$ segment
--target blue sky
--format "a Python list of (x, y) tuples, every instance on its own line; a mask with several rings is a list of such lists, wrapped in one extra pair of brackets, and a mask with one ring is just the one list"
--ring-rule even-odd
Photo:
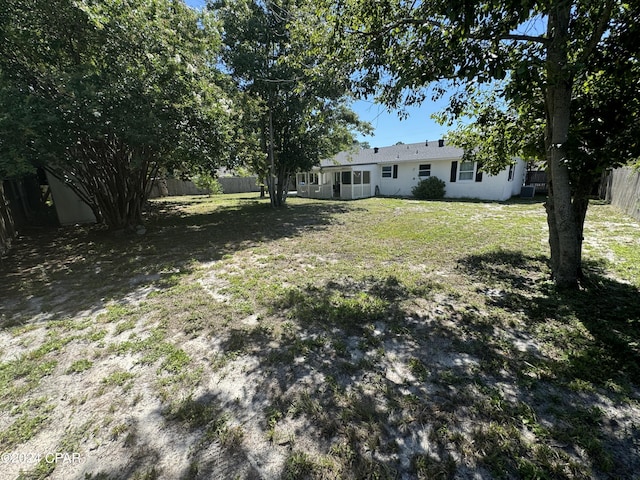
[[(373, 135), (361, 136), (357, 140), (370, 142), (371, 147), (376, 146), (380, 147), (393, 145), (398, 142), (413, 143), (436, 140), (442, 138), (447, 131), (447, 127), (438, 125), (435, 121), (430, 118), (431, 114), (439, 111), (445, 108), (447, 102), (443, 101), (435, 103), (429, 100), (425, 101), (422, 105), (407, 108), (408, 118), (400, 119), (396, 111), (389, 112), (383, 105), (376, 104), (371, 101), (360, 100), (353, 103), (351, 107), (359, 116), (361, 120), (371, 123), (374, 129)], [(201, 8), (206, 4), (206, 0), (185, 0), (186, 4), (194, 8)]]
[(385, 106), (366, 101), (357, 101), (351, 106), (362, 120), (370, 122), (374, 128), (373, 135), (359, 138), (360, 140), (368, 141), (372, 147), (377, 146), (381, 147), (395, 144), (400, 141), (404, 143), (413, 143), (436, 140), (442, 138), (447, 130), (447, 126), (441, 126), (431, 119), (430, 115), (445, 108), (446, 101), (433, 102), (427, 99), (422, 105), (407, 107), (408, 118), (400, 119), (396, 111), (389, 112)]

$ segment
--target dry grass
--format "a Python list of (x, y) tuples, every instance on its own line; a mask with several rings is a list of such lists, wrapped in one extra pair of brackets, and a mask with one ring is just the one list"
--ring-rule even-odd
[[(146, 236), (112, 238), (92, 228), (25, 233), (1, 265), (0, 348), (0, 435), (8, 478), (388, 478), (633, 478), (640, 469), (640, 294), (640, 226), (606, 205), (592, 205), (586, 227), (585, 262), (589, 282), (581, 292), (557, 293), (548, 279), (545, 219), (541, 203), (422, 202), (379, 198), (353, 202), (314, 201), (292, 198), (287, 209), (273, 210), (255, 196), (176, 197), (152, 202)], [(79, 461), (48, 462), (41, 456), (57, 452), (78, 454)]]

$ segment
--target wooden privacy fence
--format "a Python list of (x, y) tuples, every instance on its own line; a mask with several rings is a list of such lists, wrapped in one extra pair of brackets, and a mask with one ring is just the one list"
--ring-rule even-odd
[[(203, 195), (208, 193), (205, 190), (199, 189), (193, 182), (170, 178), (153, 181), (150, 198), (156, 198), (166, 196), (195, 195)], [(220, 177), (217, 179), (221, 186), (224, 193), (235, 193), (260, 192), (260, 187), (257, 183), (257, 177), (253, 177)]]
[(535, 193), (545, 193), (548, 191), (547, 180), (547, 176), (546, 171), (542, 170), (536, 170), (534, 171), (530, 170), (526, 172), (525, 185), (529, 186), (530, 185), (535, 186)]
[(603, 182), (603, 189), (605, 189), (602, 196), (610, 203), (636, 219), (640, 221), (640, 172), (629, 167), (622, 167), (611, 171)]
[(222, 188), (224, 193), (235, 193), (258, 192), (260, 191), (260, 186), (258, 183), (256, 175), (251, 177), (219, 177), (218, 180)]
[(170, 178), (166, 179), (154, 180), (149, 198), (156, 198), (166, 196), (197, 195), (203, 195), (208, 193), (205, 190), (199, 189), (193, 182)]

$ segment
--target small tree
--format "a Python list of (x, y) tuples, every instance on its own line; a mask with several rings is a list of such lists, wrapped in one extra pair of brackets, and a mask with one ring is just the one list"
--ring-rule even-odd
[(325, 44), (314, 5), (305, 0), (278, 0), (270, 2), (255, 0), (218, 0), (210, 2), (210, 7), (223, 25), (223, 60), (241, 92), (244, 103), (243, 122), (238, 136), (243, 142), (237, 145), (238, 155), (248, 159), (253, 169), (267, 185), (272, 206), (277, 207), (285, 204), (290, 177), (296, 172), (306, 170), (353, 144), (353, 131), (370, 132), (370, 126), (359, 121), (356, 115), (347, 106), (349, 94), (345, 75), (340, 75), (326, 62), (327, 54), (310, 46)]
[(431, 200), (444, 198), (446, 185), (444, 181), (436, 177), (430, 177), (420, 181), (417, 185), (412, 188), (412, 195), (416, 198), (422, 200)]
[(210, 174), (205, 173), (201, 173), (192, 177), (192, 180), (196, 187), (200, 189), (205, 190), (210, 195), (219, 195), (224, 193), (223, 188), (219, 181)]

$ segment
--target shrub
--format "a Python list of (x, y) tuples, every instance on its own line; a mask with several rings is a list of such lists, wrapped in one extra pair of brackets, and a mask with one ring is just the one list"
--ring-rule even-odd
[(192, 180), (195, 185), (200, 189), (207, 191), (211, 195), (216, 195), (224, 193), (222, 187), (218, 180), (212, 176), (208, 174), (201, 174), (193, 177)]
[(432, 199), (440, 199), (444, 197), (445, 193), (445, 182), (437, 177), (430, 177), (420, 181), (412, 190), (412, 193), (415, 198), (423, 200)]

